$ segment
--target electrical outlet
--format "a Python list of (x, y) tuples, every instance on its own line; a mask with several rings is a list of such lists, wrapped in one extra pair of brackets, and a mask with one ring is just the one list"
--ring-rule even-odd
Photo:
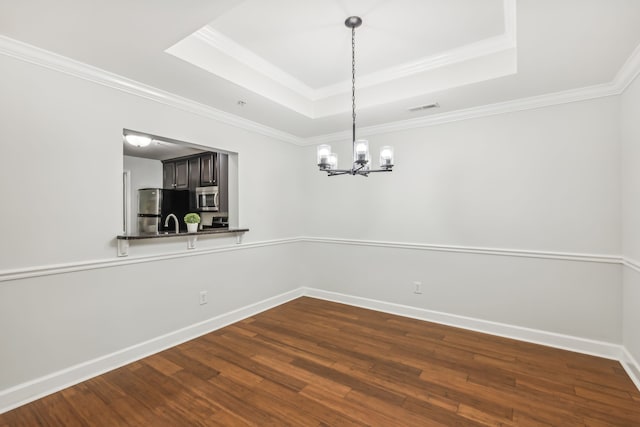
[(420, 281), (415, 281), (413, 282), (414, 288), (414, 294), (422, 294), (422, 282)]
[(207, 291), (203, 290), (204, 291), (200, 291), (199, 297), (199, 301), (200, 305), (202, 305), (207, 304), (208, 300), (207, 295)]

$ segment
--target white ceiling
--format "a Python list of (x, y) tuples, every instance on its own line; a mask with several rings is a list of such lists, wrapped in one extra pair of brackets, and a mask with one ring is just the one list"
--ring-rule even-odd
[[(208, 26), (314, 89), (340, 83), (350, 80), (351, 32), (342, 22), (353, 13), (360, 15), (365, 23), (357, 29), (358, 67), (360, 76), (443, 53), (449, 50), (502, 34), (504, 30), (502, 0), (450, 0), (446, 1), (420, 0), (369, 1), (355, 0), (348, 2), (320, 0), (297, 1), (293, 0), (247, 0), (209, 22)], [(432, 14), (437, 6), (438, 14)], [(274, 19), (265, 19), (269, 15)]]
[(202, 153), (208, 151), (203, 147), (197, 148), (192, 144), (186, 142), (169, 140), (155, 136), (149, 146), (141, 147), (134, 146), (123, 140), (123, 154), (126, 156), (137, 157), (155, 160), (167, 160)]
[[(350, 31), (342, 24), (347, 16), (360, 15), (365, 23), (356, 32), (358, 126), (372, 126), (611, 82), (640, 42), (640, 0), (245, 0), (141, 0), (133, 1), (63, 0), (0, 0), (0, 34), (12, 38), (303, 138), (345, 131), (350, 128)], [(440, 109), (409, 112), (407, 108), (438, 102)]]

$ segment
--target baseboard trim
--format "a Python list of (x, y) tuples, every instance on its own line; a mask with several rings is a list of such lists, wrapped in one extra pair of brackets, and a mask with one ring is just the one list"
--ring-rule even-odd
[(640, 365), (626, 348), (623, 347), (623, 357), (621, 363), (627, 373), (638, 389), (640, 391)]
[(112, 370), (203, 335), (303, 296), (332, 301), (378, 311), (490, 334), (620, 361), (622, 365), (636, 386), (640, 391), (640, 366), (627, 350), (621, 345), (489, 321), (366, 298), (306, 287), (302, 287), (297, 289), (251, 304), (121, 350), (0, 391), (0, 414)]
[(118, 351), (15, 386), (4, 390), (0, 391), (0, 414), (89, 379), (125, 365), (221, 328), (297, 298), (303, 295), (303, 289), (299, 288), (237, 309), (189, 326)]
[(621, 345), (593, 340), (501, 323), (441, 312), (366, 298), (311, 288), (304, 288), (304, 295), (315, 298), (336, 302), (402, 316), (446, 325), (513, 339), (596, 356), (616, 360), (621, 360), (623, 355)]

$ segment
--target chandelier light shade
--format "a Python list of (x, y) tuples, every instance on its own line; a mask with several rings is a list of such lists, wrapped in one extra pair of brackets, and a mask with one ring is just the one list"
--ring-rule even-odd
[(331, 146), (325, 144), (317, 146), (317, 164), (320, 171), (327, 172), (328, 176), (343, 175), (353, 175), (368, 176), (369, 173), (376, 172), (391, 172), (394, 164), (394, 151), (392, 147), (388, 146), (382, 147), (380, 151), (380, 169), (371, 169), (371, 161), (368, 141), (363, 139), (356, 140), (356, 116), (355, 93), (355, 29), (362, 24), (362, 18), (355, 16), (351, 16), (345, 20), (345, 26), (351, 28), (352, 36), (352, 140), (353, 162), (351, 169), (337, 169), (337, 155), (331, 151)]
[(317, 159), (318, 165), (321, 170), (327, 170), (329, 166), (329, 158), (331, 154), (331, 149), (330, 145), (319, 145), (317, 148)]
[(380, 168), (387, 168), (391, 169), (393, 167), (394, 159), (394, 152), (393, 147), (389, 146), (383, 146), (380, 151)]
[(369, 150), (369, 145), (367, 140), (357, 140), (355, 143), (354, 153), (354, 157), (353, 162), (359, 164), (366, 164), (370, 161)]

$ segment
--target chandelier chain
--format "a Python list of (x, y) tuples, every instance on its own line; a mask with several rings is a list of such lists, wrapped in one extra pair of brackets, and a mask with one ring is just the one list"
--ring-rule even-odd
[(355, 132), (356, 124), (356, 115), (355, 92), (355, 27), (352, 27), (352, 118), (353, 122), (352, 127), (353, 134), (352, 137), (352, 141), (355, 142), (356, 138)]
[(352, 69), (352, 146), (353, 162), (350, 169), (338, 169), (337, 164), (337, 155), (331, 151), (331, 147), (325, 144), (319, 145), (317, 151), (318, 166), (320, 171), (327, 172), (328, 176), (347, 175), (358, 175), (366, 177), (371, 173), (378, 172), (391, 172), (393, 167), (393, 148), (389, 146), (382, 147), (380, 151), (380, 169), (372, 169), (370, 165), (371, 161), (369, 153), (368, 141), (363, 140), (356, 145), (356, 104), (355, 95), (356, 85), (355, 33), (355, 29), (362, 24), (362, 19), (357, 16), (350, 16), (344, 22), (345, 26), (352, 29), (351, 39)]

